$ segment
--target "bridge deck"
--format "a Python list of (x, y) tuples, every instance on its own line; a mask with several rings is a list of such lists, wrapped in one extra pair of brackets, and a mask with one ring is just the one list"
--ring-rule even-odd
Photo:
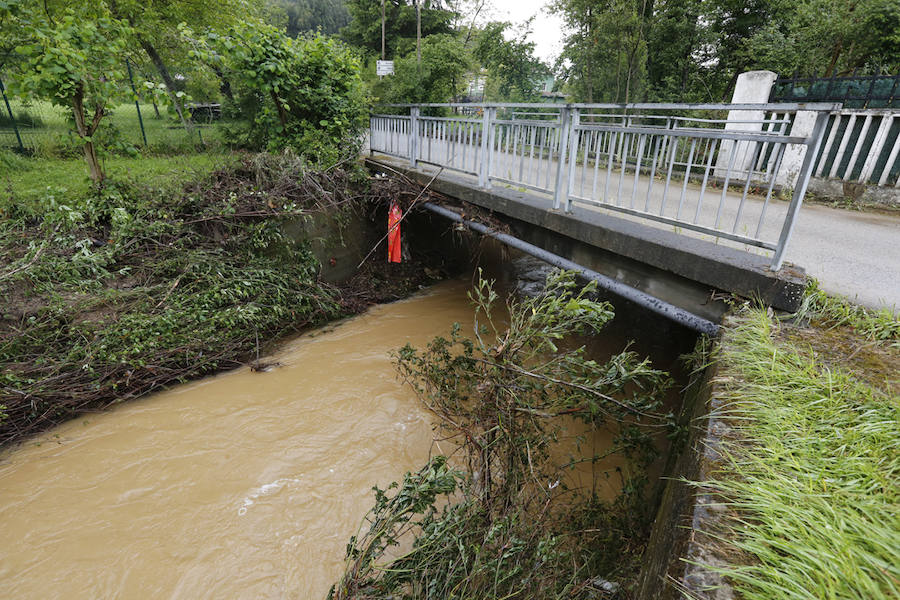
[[(443, 170), (430, 186), (436, 191), (512, 218), (516, 235), (531, 235), (527, 240), (554, 252), (567, 245), (554, 236), (561, 236), (595, 249), (598, 254), (606, 253), (631, 262), (625, 265), (606, 260), (605, 268), (585, 264), (679, 306), (683, 306), (709, 318), (716, 318), (721, 309), (710, 306), (707, 314), (702, 307), (708, 302), (710, 291), (720, 290), (750, 297), (759, 297), (775, 307), (791, 310), (797, 308), (805, 283), (804, 273), (785, 267), (777, 276), (768, 269), (769, 262), (765, 257), (744, 252), (724, 245), (684, 236), (600, 210), (574, 205), (571, 212), (549, 210), (552, 200), (549, 196), (531, 191), (495, 185), (491, 190), (480, 189), (472, 177)], [(388, 168), (403, 173), (426, 185), (440, 169), (423, 165), (416, 169), (409, 168), (407, 161), (377, 155), (367, 161), (371, 169)], [(671, 274), (675, 278), (664, 286), (652, 271)], [(581, 253), (580, 264), (593, 258)], [(527, 231), (515, 224), (525, 224), (532, 229)], [(551, 232), (542, 240), (540, 231)]]

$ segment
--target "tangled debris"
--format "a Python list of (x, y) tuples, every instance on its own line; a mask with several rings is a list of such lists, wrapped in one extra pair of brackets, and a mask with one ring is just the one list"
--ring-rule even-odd
[[(564, 343), (575, 334), (597, 334), (613, 317), (612, 305), (591, 300), (596, 284), (578, 287), (573, 273), (552, 272), (541, 294), (508, 302), (506, 319), (498, 317), (499, 294), (482, 278), (470, 294), (475, 306), (474, 338), (464, 336), (456, 323), (448, 338), (436, 337), (422, 350), (407, 345), (395, 354), (398, 373), (437, 420), (441, 440), (452, 439), (459, 450), (454, 464), (442, 455), (385, 489), (375, 488), (375, 503), (347, 547), (345, 572), (328, 596), (334, 600), (481, 598), (628, 598), (634, 585), (653, 512), (645, 497), (647, 470), (658, 452), (653, 437), (674, 430), (673, 416), (661, 413), (663, 393), (670, 383), (667, 374), (652, 367), (649, 361), (626, 349), (603, 363), (588, 357), (583, 346)], [(560, 465), (559, 444), (565, 425), (577, 419), (587, 432), (606, 427), (616, 432), (608, 447), (593, 450), (587, 442)], [(611, 502), (596, 493), (607, 475), (601, 462), (614, 452), (626, 458), (621, 491)], [(588, 481), (571, 476), (577, 464), (591, 465)]]
[[(381, 255), (341, 288), (319, 281), (319, 264), (307, 244), (284, 236), (284, 222), (313, 217), (340, 220), (368, 205), (387, 204), (387, 194), (413, 195), (395, 183), (375, 181), (370, 187), (362, 171), (342, 168), (311, 172), (297, 156), (261, 154), (244, 158), (180, 189), (149, 188), (135, 183), (114, 183), (85, 197), (45, 197), (36, 209), (8, 197), (0, 226), (0, 294), (6, 300), (0, 312), (0, 445), (11, 443), (84, 411), (99, 410), (171, 384), (247, 363), (258, 350), (258, 340), (269, 341), (411, 291), (430, 279), (419, 264), (404, 265), (402, 272), (385, 272)], [(403, 281), (398, 285), (384, 285), (390, 279)]]

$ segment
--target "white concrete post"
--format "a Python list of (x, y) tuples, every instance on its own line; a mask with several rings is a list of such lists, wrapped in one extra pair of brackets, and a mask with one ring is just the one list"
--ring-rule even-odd
[[(754, 159), (754, 142), (736, 142), (729, 140), (723, 140), (718, 155), (714, 173), (716, 177), (724, 178), (732, 159), (732, 153), (736, 154), (730, 179), (732, 181), (745, 181)], [(732, 104), (748, 104), (767, 103), (777, 75), (770, 71), (749, 71), (738, 75), (732, 99)], [(725, 131), (746, 131), (753, 132), (762, 131), (763, 127), (762, 123), (748, 123), (740, 121), (762, 121), (766, 116), (765, 111), (747, 111), (731, 110), (728, 115)]]
[[(776, 185), (789, 189), (794, 189), (797, 185), (806, 154), (809, 146), (802, 144), (789, 144), (785, 148), (781, 166), (776, 176)], [(810, 111), (797, 111), (788, 135), (795, 137), (809, 137), (813, 132), (817, 119), (818, 113)]]

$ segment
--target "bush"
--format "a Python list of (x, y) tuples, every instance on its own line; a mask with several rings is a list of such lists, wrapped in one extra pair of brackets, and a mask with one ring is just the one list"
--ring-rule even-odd
[(359, 60), (349, 48), (337, 40), (319, 34), (291, 39), (273, 27), (259, 23), (243, 23), (224, 36), (212, 34), (198, 46), (207, 61), (221, 67), (237, 92), (236, 103), (249, 124), (226, 127), (226, 140), (237, 146), (274, 151), (292, 148), (314, 163), (326, 165), (358, 152), (360, 135), (366, 123), (366, 99), (360, 73)]
[(417, 64), (415, 49), (396, 62), (395, 75), (383, 78), (374, 88), (380, 100), (399, 103), (438, 103), (450, 101), (459, 91), (469, 67), (469, 60), (461, 41), (450, 35), (434, 35), (422, 40), (421, 64)]

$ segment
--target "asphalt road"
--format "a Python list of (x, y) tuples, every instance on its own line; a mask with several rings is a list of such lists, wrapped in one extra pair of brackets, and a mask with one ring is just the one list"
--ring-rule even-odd
[(787, 260), (805, 268), (810, 275), (816, 278), (827, 292), (843, 296), (858, 303), (874, 308), (889, 307), (896, 313), (900, 312), (900, 215), (864, 212), (807, 204), (802, 207), (786, 256)]

